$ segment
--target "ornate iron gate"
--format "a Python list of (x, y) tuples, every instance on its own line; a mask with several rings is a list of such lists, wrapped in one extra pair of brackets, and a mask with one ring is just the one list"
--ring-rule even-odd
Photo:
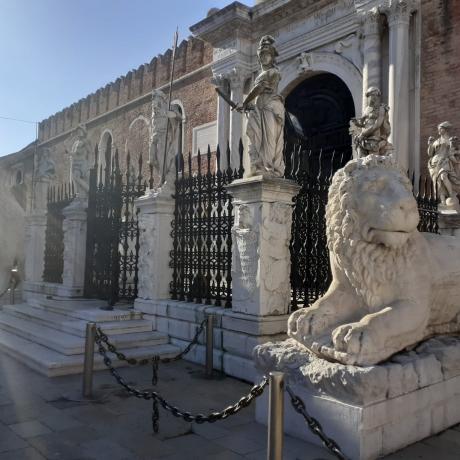
[(63, 283), (63, 278), (64, 254), (63, 209), (70, 204), (74, 195), (72, 185), (65, 184), (57, 187), (53, 186), (48, 188), (47, 197), (47, 217), (45, 239), (45, 247), (44, 264), (43, 281), (53, 283)]
[[(95, 166), (90, 170), (90, 181), (88, 205), (87, 245), (86, 258), (85, 285), (85, 297), (107, 300), (111, 306), (120, 300), (131, 301), (137, 297), (139, 245), (139, 228), (137, 211), (134, 204), (134, 200), (143, 195), (148, 187), (147, 181), (143, 179), (142, 162), (142, 156), (135, 165), (128, 153), (125, 171), (120, 170), (118, 150), (112, 162), (110, 151), (106, 154), (105, 169), (98, 162), (97, 147)], [(150, 185), (152, 185), (152, 168), (150, 168)]]
[[(171, 265), (173, 269), (173, 279), (171, 285), (171, 295), (172, 299), (211, 303), (217, 306), (224, 305), (231, 308), (231, 274), (233, 209), (231, 197), (226, 193), (225, 186), (243, 175), (242, 159), (243, 147), (240, 142), (240, 164), (238, 169), (233, 169), (229, 166), (225, 169), (221, 168), (221, 155), (218, 147), (214, 161), (209, 148), (203, 165), (200, 151), (196, 159), (196, 164), (192, 165), (192, 156), (188, 155), (188, 174), (183, 170), (176, 175), (175, 210), (173, 224), (173, 250), (171, 256)], [(230, 165), (230, 150), (227, 148), (227, 165)]]

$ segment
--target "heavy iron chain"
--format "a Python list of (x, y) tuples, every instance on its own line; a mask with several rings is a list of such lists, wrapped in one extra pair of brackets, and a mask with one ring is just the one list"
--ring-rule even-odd
[(100, 336), (96, 334), (96, 341), (99, 353), (103, 356), (104, 363), (118, 383), (131, 395), (140, 399), (151, 400), (155, 400), (166, 410), (176, 417), (181, 418), (187, 422), (192, 422), (200, 424), (205, 423), (213, 423), (217, 421), (225, 419), (232, 415), (236, 414), (244, 408), (249, 406), (254, 400), (262, 394), (269, 381), (267, 377), (264, 377), (261, 382), (253, 387), (248, 394), (244, 396), (237, 402), (218, 412), (213, 412), (207, 415), (201, 414), (193, 414), (189, 412), (181, 410), (171, 404), (156, 391), (139, 390), (126, 383), (117, 370), (113, 367), (112, 362), (107, 353)]
[[(97, 334), (110, 352), (116, 355), (119, 360), (124, 361), (131, 365), (139, 365), (141, 366), (151, 364), (154, 370), (154, 379), (157, 378), (156, 375), (155, 369), (158, 370), (158, 363), (168, 363), (177, 361), (183, 358), (186, 354), (190, 352), (191, 348), (198, 343), (199, 337), (203, 331), (206, 322), (206, 318), (200, 324), (192, 340), (183, 351), (173, 357), (160, 358), (157, 354), (152, 357), (138, 360), (134, 358), (127, 358), (125, 354), (117, 350), (116, 346), (111, 343), (107, 335), (102, 331), (100, 327), (97, 328)], [(156, 380), (154, 384), (152, 385), (156, 385)]]
[(288, 386), (285, 387), (291, 399), (291, 403), (295, 411), (302, 415), (305, 421), (312, 433), (319, 437), (326, 448), (335, 455), (338, 459), (343, 460), (349, 460), (341, 450), (338, 444), (334, 440), (330, 438), (325, 434), (321, 425), (315, 418), (308, 414), (305, 404), (302, 399), (293, 393), (292, 389)]

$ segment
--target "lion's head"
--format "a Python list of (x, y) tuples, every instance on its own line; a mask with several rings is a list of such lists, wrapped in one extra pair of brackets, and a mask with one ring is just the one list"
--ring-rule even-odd
[(406, 175), (396, 164), (392, 156), (369, 155), (367, 157), (353, 160), (335, 174), (330, 187), (326, 212), (328, 247), (339, 269), (343, 271), (357, 292), (370, 307), (380, 305), (378, 288), (382, 283), (393, 282), (400, 271), (405, 269), (411, 257), (413, 244), (412, 240), (417, 231), (419, 216), (416, 202), (412, 192), (412, 186)]

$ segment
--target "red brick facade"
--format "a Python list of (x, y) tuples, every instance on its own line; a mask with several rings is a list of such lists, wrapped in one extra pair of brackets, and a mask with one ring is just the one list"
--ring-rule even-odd
[(426, 169), (426, 148), (428, 136), (436, 134), (436, 126), (441, 122), (447, 120), (453, 124), (454, 135), (460, 136), (460, 95), (458, 90), (460, 85), (460, 0), (422, 0), (421, 86), (421, 167)]

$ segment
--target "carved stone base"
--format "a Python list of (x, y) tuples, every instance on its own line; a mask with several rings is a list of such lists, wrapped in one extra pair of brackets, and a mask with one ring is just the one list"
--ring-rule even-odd
[[(257, 369), (264, 374), (271, 370), (277, 370), (285, 372), (288, 383), (293, 390), (305, 403), (308, 412), (320, 422), (326, 434), (335, 440), (350, 459), (371, 460), (398, 450), (408, 445), (444, 430), (460, 422), (460, 337), (441, 336), (424, 342), (414, 350), (396, 355), (385, 364), (367, 367), (348, 366), (329, 362), (312, 355), (301, 345), (292, 339), (277, 343), (269, 343), (256, 347), (254, 354)], [(289, 399), (285, 400), (285, 433), (321, 445), (320, 439), (309, 432), (300, 415), (294, 412)], [(256, 401), (256, 419), (261, 423), (267, 423), (267, 394)]]
[(292, 207), (292, 200), (301, 187), (293, 181), (277, 178), (267, 178), (263, 176), (256, 176), (234, 181), (226, 188), (232, 196), (235, 209), (235, 224), (232, 230), (232, 249), (233, 253), (232, 272), (232, 308), (234, 312), (262, 316), (287, 314), (290, 302), (290, 258), (289, 245), (291, 237)]

